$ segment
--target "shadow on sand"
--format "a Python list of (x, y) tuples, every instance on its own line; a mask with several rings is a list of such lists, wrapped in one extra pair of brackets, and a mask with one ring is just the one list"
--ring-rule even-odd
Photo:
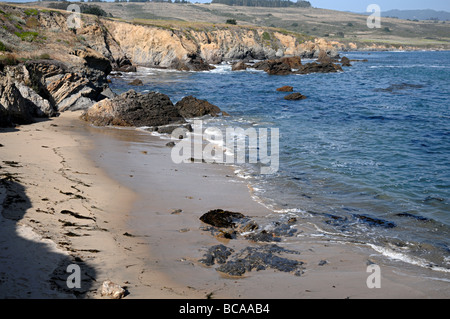
[[(92, 287), (96, 273), (95, 269), (78, 258), (59, 250), (53, 242), (36, 234), (29, 226), (20, 225), (20, 221), (31, 206), (31, 203), (25, 192), (25, 188), (20, 182), (18, 176), (0, 170), (0, 279), (0, 298), (83, 298)], [(67, 282), (77, 284), (77, 273), (73, 271), (68, 272), (67, 267), (72, 264), (79, 266), (79, 275), (80, 288), (68, 286)]]

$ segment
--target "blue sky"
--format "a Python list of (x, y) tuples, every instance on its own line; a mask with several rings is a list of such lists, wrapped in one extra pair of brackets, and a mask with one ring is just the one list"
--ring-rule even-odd
[[(405, 10), (412, 9), (429, 9), (449, 11), (450, 13), (450, 0), (374, 0), (342, 0), (344, 1), (336, 0), (309, 0), (314, 7), (337, 10), (344, 11), (361, 12), (365, 12), (368, 5), (371, 4), (378, 4), (383, 12), (392, 9), (401, 9)], [(29, 0), (9, 0), (9, 2), (29, 2)], [(212, 0), (189, 0), (192, 2), (209, 2)]]

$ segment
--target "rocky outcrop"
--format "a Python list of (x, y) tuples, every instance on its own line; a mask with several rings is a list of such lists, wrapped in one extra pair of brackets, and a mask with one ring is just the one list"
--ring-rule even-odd
[(17, 87), (15, 83), (7, 82), (0, 85), (0, 127), (8, 127), (13, 126), (16, 124), (29, 124), (34, 122), (33, 120), (32, 113), (26, 100), (22, 95)]
[(105, 99), (97, 103), (87, 110), (81, 117), (84, 120), (98, 126), (133, 126), (137, 127), (146, 126), (158, 126), (186, 122), (180, 114), (178, 110), (173, 104), (168, 96), (157, 92), (151, 92), (147, 94), (138, 93), (133, 90), (128, 91), (111, 99)]
[(176, 107), (181, 115), (185, 118), (189, 118), (200, 117), (206, 115), (210, 115), (214, 117), (218, 116), (222, 113), (221, 109), (217, 106), (212, 104), (205, 100), (198, 99), (192, 96), (186, 96), (181, 100), (176, 103)]

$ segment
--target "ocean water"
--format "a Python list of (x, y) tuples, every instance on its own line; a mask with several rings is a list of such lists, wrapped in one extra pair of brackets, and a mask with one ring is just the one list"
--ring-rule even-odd
[[(218, 127), (223, 130), (228, 127), (278, 128), (280, 133), (279, 146), (279, 169), (275, 174), (261, 175), (257, 164), (246, 163), (233, 166), (237, 175), (248, 180), (253, 187), (253, 198), (272, 209), (279, 218), (294, 216), (314, 226), (315, 236), (333, 240), (365, 245), (394, 262), (399, 262), (434, 271), (446, 280), (450, 279), (450, 52), (351, 52), (343, 54), (351, 59), (368, 59), (368, 62), (352, 62), (353, 67), (344, 67), (344, 73), (272, 76), (260, 71), (252, 70), (232, 72), (229, 64), (219, 65), (215, 70), (204, 72), (183, 72), (145, 68), (139, 68), (137, 73), (125, 73), (120, 76), (111, 76), (111, 88), (118, 94), (131, 88), (141, 92), (157, 91), (168, 95), (174, 103), (188, 95), (207, 100), (229, 113), (230, 117), (204, 118), (204, 126)], [(308, 98), (300, 101), (284, 101), (285, 94), (275, 89), (288, 84)], [(145, 85), (133, 87), (127, 84), (134, 78), (140, 78)]]

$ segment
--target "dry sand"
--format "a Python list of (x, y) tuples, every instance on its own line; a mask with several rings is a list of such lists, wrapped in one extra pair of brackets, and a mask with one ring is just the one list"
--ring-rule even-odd
[[(450, 296), (448, 283), (416, 277), (402, 268), (381, 265), (381, 288), (369, 289), (366, 284), (368, 260), (378, 261), (366, 247), (350, 247), (339, 243), (320, 241), (309, 236), (311, 225), (297, 223), (300, 236), (293, 241), (288, 238), (277, 245), (300, 251), (300, 255), (292, 257), (304, 262), (304, 273), (299, 276), (270, 269), (249, 272), (242, 278), (228, 277), (198, 262), (208, 247), (222, 243), (236, 250), (249, 246), (261, 245), (244, 239), (228, 240), (214, 237), (198, 219), (201, 215), (211, 209), (220, 208), (244, 213), (258, 221), (273, 213), (252, 199), (251, 192), (245, 180), (235, 178), (232, 167), (193, 163), (177, 165), (170, 160), (170, 148), (165, 147), (165, 141), (131, 129), (105, 129), (93, 128), (77, 119), (80, 113), (64, 113), (58, 118), (12, 129), (1, 129), (0, 134), (0, 173), (3, 180), (0, 184), (0, 200), (3, 204), (0, 227), (0, 298), (71, 298), (75, 297), (102, 298), (100, 294), (101, 283), (108, 279), (125, 287), (129, 293), (125, 298), (297, 298), (446, 298)], [(83, 281), (81, 290), (68, 289), (65, 281), (70, 274), (66, 272), (66, 266), (74, 262), (81, 267)]]

